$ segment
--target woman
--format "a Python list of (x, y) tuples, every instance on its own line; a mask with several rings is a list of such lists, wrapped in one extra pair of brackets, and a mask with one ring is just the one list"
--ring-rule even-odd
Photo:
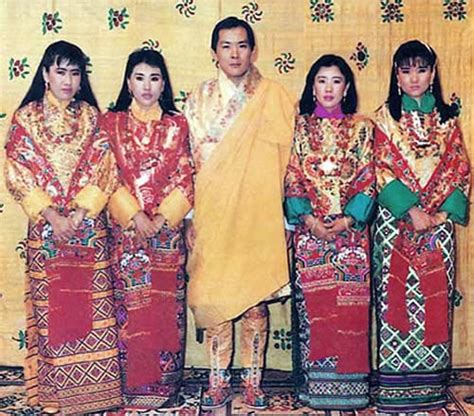
[(6, 146), (5, 174), (8, 187), (16, 201), (20, 203), (29, 218), (28, 233), (28, 265), (26, 297), (28, 350), (25, 368), (25, 378), (29, 404), (42, 406), (45, 413), (75, 414), (93, 412), (118, 406), (121, 402), (120, 379), (117, 351), (117, 331), (113, 308), (112, 283), (109, 254), (107, 250), (107, 225), (103, 209), (115, 185), (111, 179), (116, 168), (113, 157), (106, 142), (97, 139), (95, 133), (99, 112), (86, 73), (86, 56), (77, 46), (60, 40), (52, 44), (46, 49), (30, 88), (14, 116)]
[(447, 371), (450, 366), (452, 308), (454, 279), (454, 222), (466, 225), (468, 212), (468, 196), (470, 184), (470, 167), (457, 120), (455, 106), (449, 106), (443, 101), (437, 65), (437, 57), (433, 49), (420, 41), (414, 40), (400, 45), (393, 58), (390, 87), (387, 103), (376, 112), (375, 156), (379, 206), (375, 224), (373, 261), (377, 303), (379, 388), (376, 398), (376, 404), (382, 412), (412, 412), (443, 408), (447, 399)]
[(109, 139), (120, 171), (121, 187), (111, 196), (109, 209), (113, 219), (112, 230), (116, 280), (116, 306), (119, 329), (119, 345), (122, 373), (124, 402), (127, 408), (156, 408), (174, 405), (179, 393), (184, 363), (185, 329), (185, 248), (182, 236), (182, 220), (192, 205), (192, 170), (187, 138), (188, 130), (185, 118), (176, 112), (169, 76), (163, 57), (154, 50), (138, 50), (129, 55), (122, 87), (114, 109), (105, 115), (101, 128), (101, 134)]
[(369, 296), (369, 239), (367, 225), (374, 203), (375, 182), (372, 157), (372, 123), (367, 119), (356, 115), (357, 95), (352, 70), (340, 56), (324, 55), (315, 62), (307, 75), (305, 88), (300, 101), (300, 114), (297, 120), (293, 147), (286, 178), (286, 211), (288, 222), (295, 225), (294, 244), (296, 264), (295, 299), (299, 322), (299, 345), (301, 365), (305, 380), (299, 395), (302, 401), (313, 408), (338, 409), (367, 407), (368, 402), (369, 342), (368, 338)]

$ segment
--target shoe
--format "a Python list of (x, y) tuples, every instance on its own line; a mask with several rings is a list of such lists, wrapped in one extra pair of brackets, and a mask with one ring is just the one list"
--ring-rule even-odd
[(229, 370), (220, 370), (216, 372), (212, 371), (209, 378), (209, 388), (203, 394), (201, 400), (201, 408), (204, 410), (211, 410), (223, 407), (233, 398), (233, 394), (230, 382), (231, 376)]
[(258, 386), (253, 386), (250, 384), (245, 387), (243, 394), (243, 400), (246, 406), (253, 409), (260, 410), (265, 410), (268, 406), (268, 399), (262, 389)]
[(268, 406), (268, 399), (263, 391), (260, 386), (262, 373), (261, 369), (257, 368), (253, 369), (249, 368), (244, 368), (242, 371), (241, 376), (243, 391), (243, 400), (245, 405), (253, 409), (260, 410), (266, 409)]

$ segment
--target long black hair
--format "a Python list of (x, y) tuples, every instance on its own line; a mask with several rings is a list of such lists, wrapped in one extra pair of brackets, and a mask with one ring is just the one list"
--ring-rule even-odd
[(130, 78), (134, 68), (139, 64), (144, 63), (160, 69), (164, 85), (163, 91), (158, 101), (161, 108), (165, 114), (172, 114), (178, 112), (174, 103), (173, 93), (171, 83), (165, 61), (162, 55), (158, 51), (147, 49), (139, 49), (131, 53), (128, 58), (125, 70), (122, 86), (115, 104), (111, 111), (115, 112), (120, 111), (126, 111), (129, 107), (132, 101), (132, 97), (130, 95), (127, 82)]
[(435, 73), (432, 85), (432, 93), (435, 99), (435, 106), (440, 114), (442, 123), (458, 114), (458, 109), (455, 104), (449, 105), (443, 100), (439, 74), (439, 70), (437, 66), (437, 55), (433, 48), (426, 44), (418, 40), (411, 40), (400, 45), (393, 57), (389, 90), (387, 101), (390, 113), (393, 118), (398, 121), (400, 120), (402, 107), (402, 95), (399, 94), (399, 90), (397, 76), (397, 70), (402, 66), (413, 66), (417, 64), (429, 67)]
[(43, 76), (43, 70), (48, 71), (53, 64), (59, 65), (63, 62), (70, 65), (76, 65), (80, 68), (81, 77), (80, 88), (74, 98), (79, 101), (85, 101), (98, 109), (97, 101), (91, 88), (86, 69), (87, 62), (88, 58), (78, 46), (63, 40), (50, 44), (46, 49), (34, 76), (30, 87), (28, 91), (20, 104), (20, 108), (33, 101), (39, 101), (44, 97), (46, 88)]
[(354, 114), (357, 109), (358, 101), (353, 72), (350, 67), (342, 57), (336, 55), (328, 54), (322, 56), (315, 61), (307, 74), (305, 86), (299, 103), (300, 114), (312, 114), (316, 105), (313, 95), (313, 89), (316, 75), (322, 67), (328, 67), (335, 66), (340, 70), (344, 77), (346, 84), (349, 84), (346, 96), (341, 103), (341, 109), (344, 114)]

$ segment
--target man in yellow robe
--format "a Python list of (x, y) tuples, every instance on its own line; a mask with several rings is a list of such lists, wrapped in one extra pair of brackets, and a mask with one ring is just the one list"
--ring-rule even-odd
[(253, 408), (266, 408), (266, 399), (260, 387), (260, 383), (268, 330), (268, 310), (265, 302), (288, 285), (289, 277), (282, 205), (284, 176), (289, 156), (293, 131), (294, 105), (286, 90), (277, 83), (263, 78), (253, 63), (256, 54), (254, 33), (246, 22), (235, 17), (228, 17), (217, 24), (212, 33), (212, 53), (219, 66), (219, 77), (205, 82), (192, 91), (187, 101), (185, 112), (190, 128), (190, 143), (196, 170), (194, 217), (187, 230), (187, 240), (191, 249), (188, 266), (190, 280), (188, 300), (198, 328), (206, 328), (206, 340), (211, 369), (208, 389), (203, 396), (202, 409), (213, 409), (225, 405), (232, 397), (229, 368), (233, 350), (233, 321), (242, 318), (241, 351), (241, 362), (243, 366), (244, 402)]

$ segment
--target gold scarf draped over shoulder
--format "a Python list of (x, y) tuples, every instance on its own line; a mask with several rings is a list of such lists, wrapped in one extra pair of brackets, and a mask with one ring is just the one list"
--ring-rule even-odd
[[(216, 115), (217, 129), (211, 129), (210, 134), (218, 132), (219, 126), (223, 127), (223, 138), (210, 138), (218, 142), (196, 175), (194, 224), (196, 231), (195, 246), (189, 257), (188, 270), (190, 275), (189, 304), (194, 314), (196, 327), (212, 327), (238, 316), (287, 284), (289, 279), (282, 204), (283, 194), (283, 181), (290, 152), (294, 121), (294, 102), (283, 87), (276, 83), (256, 76), (256, 69), (252, 68), (249, 76), (240, 86), (221, 113)], [(198, 100), (216, 101), (212, 95), (219, 94), (217, 83), (212, 93), (191, 97), (196, 109), (203, 108), (205, 103)], [(188, 121), (190, 125), (191, 139), (195, 141), (196, 123), (203, 125), (201, 120), (193, 120), (188, 111)], [(232, 111), (239, 106), (239, 93), (243, 103), (233, 118)], [(224, 121), (227, 116), (234, 119), (227, 128)], [(258, 78), (258, 82), (251, 82), (253, 78)]]

